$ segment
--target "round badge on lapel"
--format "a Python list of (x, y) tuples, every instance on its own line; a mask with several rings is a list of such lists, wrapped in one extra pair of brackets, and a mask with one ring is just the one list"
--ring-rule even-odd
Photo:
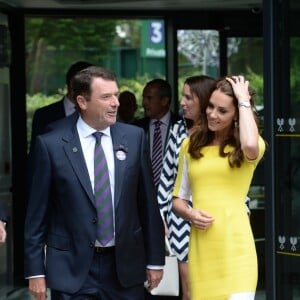
[(120, 151), (120, 150), (116, 152), (116, 156), (118, 160), (122, 160), (121, 161), (126, 159), (126, 155), (124, 151)]

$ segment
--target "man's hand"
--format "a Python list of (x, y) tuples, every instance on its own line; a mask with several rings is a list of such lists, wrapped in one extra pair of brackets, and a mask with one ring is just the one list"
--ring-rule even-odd
[(39, 277), (37, 278), (30, 278), (29, 281), (29, 290), (32, 295), (33, 295), (34, 299), (39, 300), (46, 300), (46, 281), (44, 277)]
[(6, 234), (5, 224), (4, 222), (0, 220), (0, 243), (4, 243), (6, 240), (7, 232)]
[(169, 237), (170, 233), (167, 225), (165, 221), (163, 221), (165, 232), (165, 236)]
[(150, 291), (159, 285), (160, 282), (163, 276), (163, 269), (157, 270), (151, 269), (147, 269), (146, 272), (148, 284), (148, 291)]

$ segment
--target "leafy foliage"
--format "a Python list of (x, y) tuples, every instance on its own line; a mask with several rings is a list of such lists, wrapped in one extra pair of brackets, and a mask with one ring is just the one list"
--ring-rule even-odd
[[(111, 49), (115, 36), (115, 30), (116, 20), (111, 19), (73, 18), (28, 18), (25, 23), (26, 50), (27, 82), (27, 92), (31, 94), (43, 92), (43, 87), (49, 78), (53, 78), (57, 74), (57, 78), (64, 78), (64, 74), (71, 64), (78, 60), (86, 60), (92, 63), (100, 65), (106, 59), (108, 51)], [(59, 83), (55, 81), (54, 86), (59, 86)]]

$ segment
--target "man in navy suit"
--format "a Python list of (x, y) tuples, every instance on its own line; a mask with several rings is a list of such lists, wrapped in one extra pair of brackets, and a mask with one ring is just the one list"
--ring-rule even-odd
[(7, 236), (5, 225), (6, 227), (6, 223), (7, 221), (6, 216), (3, 208), (1, 202), (0, 203), (0, 243), (4, 243), (6, 240), (6, 234)]
[[(143, 282), (147, 279), (151, 289), (158, 285), (163, 275), (164, 255), (164, 233), (163, 224), (160, 216), (151, 174), (150, 163), (143, 130), (135, 126), (116, 122), (118, 103), (118, 88), (114, 74), (100, 67), (92, 66), (77, 73), (71, 81), (72, 91), (79, 113), (60, 120), (51, 125), (51, 130), (44, 134), (37, 136), (31, 162), (32, 174), (25, 225), (25, 277), (29, 279), (29, 290), (36, 299), (45, 299), (47, 287), (51, 289), (51, 300), (63, 299), (140, 300), (144, 298)], [(95, 139), (93, 134), (96, 130), (103, 133), (101, 141), (108, 165), (113, 208), (114, 232), (113, 238), (105, 246), (96, 239), (97, 213), (94, 201), (94, 155)]]
[(30, 147), (30, 151), (32, 150), (36, 136), (44, 132), (47, 126), (51, 123), (55, 121), (70, 115), (75, 112), (75, 104), (71, 94), (71, 90), (70, 83), (73, 76), (78, 72), (92, 65), (91, 63), (84, 61), (78, 61), (71, 65), (66, 74), (66, 79), (67, 93), (61, 100), (40, 108), (36, 110), (33, 116), (32, 123), (31, 142)]

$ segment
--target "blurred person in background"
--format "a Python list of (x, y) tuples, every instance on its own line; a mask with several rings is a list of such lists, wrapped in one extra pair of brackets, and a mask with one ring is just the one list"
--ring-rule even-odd
[(121, 92), (119, 95), (119, 101), (120, 105), (118, 109), (118, 121), (131, 124), (135, 122), (136, 121), (135, 114), (138, 108), (135, 95), (131, 92), (126, 90), (126, 91)]

